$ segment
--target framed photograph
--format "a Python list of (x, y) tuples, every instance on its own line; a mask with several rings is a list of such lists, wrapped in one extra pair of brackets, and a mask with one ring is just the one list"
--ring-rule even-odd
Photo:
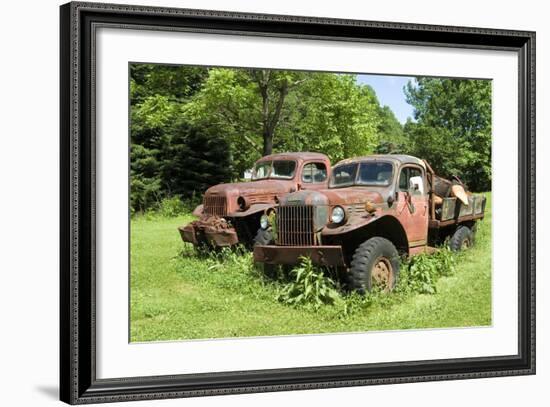
[(475, 378), (535, 374), (535, 33), (506, 30), (72, 2), (60, 7), (61, 35), (61, 248), (60, 293), (61, 401), (74, 404)]

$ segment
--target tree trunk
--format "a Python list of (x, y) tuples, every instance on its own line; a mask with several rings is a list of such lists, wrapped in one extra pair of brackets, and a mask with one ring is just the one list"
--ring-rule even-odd
[(263, 137), (263, 156), (269, 155), (272, 154), (273, 144), (273, 135), (268, 132), (264, 132)]
[(275, 130), (279, 120), (286, 95), (287, 95), (289, 88), (289, 84), (285, 79), (278, 87), (278, 98), (276, 101), (273, 111), (270, 111), (270, 105), (269, 88), (271, 76), (271, 70), (263, 70), (255, 75), (259, 88), (262, 99), (262, 125), (263, 147), (263, 156), (272, 154), (273, 150), (273, 141)]
[(270, 155), (272, 152), (272, 146), (273, 136), (270, 128), (269, 99), (269, 94), (268, 90), (270, 74), (270, 70), (262, 70), (260, 80), (258, 81), (261, 97), (262, 95), (262, 124), (263, 146), (263, 156)]

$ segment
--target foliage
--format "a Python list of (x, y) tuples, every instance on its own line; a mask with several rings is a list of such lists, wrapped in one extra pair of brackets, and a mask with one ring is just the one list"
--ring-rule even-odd
[(253, 273), (254, 269), (252, 259), (252, 253), (243, 246), (242, 245), (238, 245), (232, 248), (224, 247), (217, 251), (210, 250), (205, 252), (207, 266), (209, 271), (221, 269), (223, 271), (224, 268), (234, 266), (246, 273)]
[(376, 153), (381, 154), (393, 154), (402, 153), (405, 149), (407, 141), (405, 137), (402, 124), (398, 121), (393, 112), (388, 106), (379, 107), (380, 122), (378, 126), (379, 141), (376, 149)]
[(402, 266), (401, 276), (397, 292), (410, 292), (426, 294), (434, 294), (437, 289), (436, 282), (442, 276), (449, 276), (453, 274), (455, 270), (455, 258), (453, 254), (447, 247), (443, 247), (433, 254), (421, 254), (412, 258)]
[(196, 66), (183, 66), (134, 63), (130, 65), (130, 98), (132, 104), (142, 104), (144, 100), (152, 95), (157, 95), (166, 97), (171, 101), (184, 101), (199, 90), (208, 72), (207, 68)]
[(132, 212), (132, 218), (142, 217), (149, 220), (156, 220), (166, 218), (166, 219), (175, 218), (192, 213), (197, 206), (201, 204), (202, 200), (200, 195), (193, 195), (187, 198), (183, 198), (178, 195), (167, 197), (165, 197), (157, 201), (144, 212)]
[[(211, 70), (203, 87), (184, 108), (184, 117), (192, 124), (210, 128), (215, 133), (225, 135), (230, 141), (233, 164), (233, 176), (238, 177), (266, 152), (266, 137), (270, 138), (274, 151), (316, 151), (325, 153), (333, 160), (373, 152), (378, 142), (377, 127), (379, 123), (378, 102), (371, 87), (356, 84), (355, 75), (343, 75), (324, 73), (309, 73), (285, 71), (253, 70), (243, 70), (216, 68)], [(262, 79), (269, 77), (266, 90), (261, 87)]]
[(164, 189), (171, 195), (176, 194), (187, 198), (194, 194), (203, 192), (209, 187), (223, 182), (227, 182), (230, 178), (231, 164), (228, 152), (229, 147), (227, 140), (190, 125), (184, 121), (177, 121), (168, 134), (168, 139), (163, 151), (160, 171), (160, 175), (164, 185)]
[(292, 281), (284, 285), (276, 299), (287, 305), (298, 306), (310, 306), (317, 308), (324, 304), (334, 304), (339, 298), (339, 294), (335, 282), (323, 273), (322, 269), (314, 267), (310, 258), (302, 257), (300, 265), (293, 268), (290, 273)]
[(445, 177), (457, 175), (472, 189), (477, 191), (490, 190), (491, 186), (491, 82), (486, 80), (468, 80), (425, 78), (416, 78), (415, 82), (409, 82), (405, 89), (406, 99), (414, 108), (414, 114), (416, 122), (410, 121), (406, 123), (404, 130), (409, 142), (408, 153), (427, 159), (438, 174)]
[(177, 196), (187, 198), (202, 193), (209, 186), (229, 180), (231, 167), (227, 141), (218, 135), (208, 133), (205, 129), (191, 125), (182, 118), (182, 109), (189, 97), (200, 89), (202, 81), (207, 75), (207, 68), (156, 65), (144, 64), (132, 64), (130, 84), (131, 120), (131, 139), (130, 162), (131, 186), (130, 202), (133, 213), (158, 208), (162, 199)]
[(261, 278), (252, 266), (252, 253), (225, 249), (216, 254), (200, 255), (189, 245), (182, 244), (176, 227), (195, 219), (188, 213), (175, 218), (137, 216), (131, 219), (130, 341), (146, 341), (286, 335), (377, 331), (386, 330), (486, 326), (491, 324), (491, 197), (488, 193), (485, 219), (478, 226), (475, 246), (461, 254), (455, 255), (454, 272), (436, 279), (434, 294), (420, 294), (409, 287), (407, 265), (402, 266), (400, 279), (396, 288), (391, 294), (375, 293), (364, 296), (339, 293), (341, 299), (330, 305), (313, 306), (290, 306), (276, 299), (284, 282)]
[(356, 75), (315, 72), (306, 72), (260, 69), (239, 69), (143, 64), (130, 64), (130, 131), (131, 141), (130, 158), (131, 194), (130, 199), (132, 214), (158, 207), (163, 198), (199, 196), (211, 185), (238, 179), (261, 156), (270, 152), (299, 151), (315, 151), (325, 153), (335, 162), (345, 158), (376, 153), (408, 153), (427, 159), (441, 176), (458, 175), (474, 190), (490, 188), (491, 94), (490, 81), (419, 78), (405, 88), (406, 99), (415, 107), (415, 119), (402, 126), (388, 106), (381, 106), (372, 87), (357, 83)]
[(185, 206), (183, 202), (179, 196), (174, 196), (169, 198), (165, 198), (160, 202), (159, 207), (158, 214), (163, 217), (169, 218), (179, 216), (185, 212)]
[(294, 151), (317, 151), (322, 152), (329, 156), (333, 162), (346, 158), (374, 153), (379, 140), (378, 127), (380, 122), (378, 101), (374, 92), (369, 86), (357, 85), (355, 75), (312, 73), (302, 88), (302, 92), (288, 102), (290, 113), (285, 118), (287, 125), (282, 132), (279, 148)]

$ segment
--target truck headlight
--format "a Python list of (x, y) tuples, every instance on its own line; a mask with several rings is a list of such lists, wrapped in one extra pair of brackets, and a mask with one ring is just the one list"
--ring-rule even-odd
[(237, 204), (238, 204), (240, 210), (243, 211), (247, 210), (249, 205), (248, 204), (245, 198), (241, 196), (239, 196), (237, 200)]
[(266, 230), (269, 226), (269, 220), (268, 216), (264, 214), (264, 215), (261, 216), (260, 221), (260, 227), (264, 230)]
[(345, 218), (345, 212), (343, 208), (339, 206), (337, 206), (332, 209), (331, 217), (331, 221), (334, 223), (338, 224), (343, 222)]

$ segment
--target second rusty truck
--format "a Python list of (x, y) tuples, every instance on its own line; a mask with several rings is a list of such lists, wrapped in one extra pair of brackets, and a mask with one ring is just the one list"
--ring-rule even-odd
[(289, 152), (264, 156), (256, 162), (252, 170), (251, 181), (247, 182), (228, 183), (212, 186), (204, 194), (203, 203), (196, 208), (193, 213), (199, 219), (178, 228), (184, 242), (189, 242), (196, 246), (215, 247), (229, 247), (239, 244), (251, 246), (254, 239), (260, 218), (265, 211), (274, 208), (286, 194), (301, 190), (317, 190), (326, 188), (330, 175), (331, 165), (328, 157), (323, 154), (311, 152)]

